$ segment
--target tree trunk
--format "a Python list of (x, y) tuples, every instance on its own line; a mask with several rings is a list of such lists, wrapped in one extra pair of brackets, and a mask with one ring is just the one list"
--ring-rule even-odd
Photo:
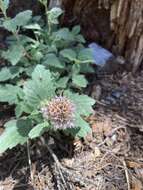
[(72, 25), (73, 24), (78, 23), (81, 25), (82, 31), (87, 40), (91, 41), (95, 41), (102, 45), (106, 48), (111, 50), (113, 53), (124, 56), (128, 63), (128, 66), (133, 69), (134, 72), (140, 67), (143, 62), (143, 0), (85, 0), (61, 0), (63, 7), (65, 11), (64, 23)]

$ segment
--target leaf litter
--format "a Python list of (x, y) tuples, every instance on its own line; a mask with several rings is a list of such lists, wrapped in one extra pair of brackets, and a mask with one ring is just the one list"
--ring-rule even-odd
[[(140, 73), (137, 78), (130, 75), (132, 74), (123, 73), (112, 76), (105, 76), (98, 80), (94, 85), (98, 85), (102, 91), (95, 107), (95, 113), (88, 118), (87, 119), (92, 129), (92, 133), (82, 140), (77, 139), (73, 141), (73, 139), (69, 140), (69, 137), (62, 134), (50, 137), (46, 133), (43, 137), (44, 140), (32, 141), (30, 145), (30, 153), (32, 165), (32, 171), (30, 170), (27, 157), (27, 152), (26, 147), (18, 147), (3, 154), (0, 158), (0, 189), (5, 190), (32, 190), (62, 190), (66, 189), (85, 190), (143, 190), (143, 136), (142, 132), (143, 128), (142, 124), (143, 104), (143, 73)], [(114, 96), (115, 101), (110, 101), (107, 97), (115, 95), (116, 90), (118, 92), (123, 92), (121, 96)], [(34, 177), (32, 181), (30, 177), (31, 172)], [(91, 87), (91, 91), (96, 88)], [(1, 118), (1, 123), (4, 123)], [(45, 141), (49, 143), (46, 145)]]

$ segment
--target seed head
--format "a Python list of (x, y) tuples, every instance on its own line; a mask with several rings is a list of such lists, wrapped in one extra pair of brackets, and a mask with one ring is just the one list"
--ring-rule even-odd
[(74, 127), (75, 111), (75, 106), (68, 98), (61, 96), (60, 96), (52, 99), (47, 105), (42, 107), (41, 110), (42, 113), (44, 118), (47, 120), (49, 120), (55, 129), (63, 129), (72, 128)]

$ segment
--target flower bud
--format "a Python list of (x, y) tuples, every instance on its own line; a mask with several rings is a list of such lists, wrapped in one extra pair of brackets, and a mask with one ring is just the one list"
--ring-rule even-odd
[(49, 120), (55, 129), (64, 129), (76, 127), (74, 126), (75, 114), (75, 106), (68, 98), (61, 96), (54, 98), (41, 108), (41, 110), (43, 117), (47, 120)]

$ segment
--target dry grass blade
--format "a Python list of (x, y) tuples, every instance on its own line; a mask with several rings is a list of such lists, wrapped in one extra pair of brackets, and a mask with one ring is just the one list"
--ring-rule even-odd
[[(83, 177), (81, 177), (83, 176), (74, 170), (72, 172), (72, 170), (68, 168), (68, 169), (62, 166), (56, 155), (50, 147), (50, 146), (46, 144), (44, 139), (42, 137), (41, 139), (42, 141), (48, 150), (48, 151), (52, 157), (55, 162), (62, 181), (65, 188), (65, 189), (70, 190), (69, 185), (69, 183), (67, 182), (78, 183), (83, 186), (88, 186), (89, 184), (92, 185), (97, 185), (94, 182), (94, 180)], [(73, 189), (72, 187), (71, 190)]]
[(125, 172), (126, 180), (127, 180), (128, 190), (131, 190), (130, 181), (128, 170), (125, 160), (123, 160), (123, 164)]

